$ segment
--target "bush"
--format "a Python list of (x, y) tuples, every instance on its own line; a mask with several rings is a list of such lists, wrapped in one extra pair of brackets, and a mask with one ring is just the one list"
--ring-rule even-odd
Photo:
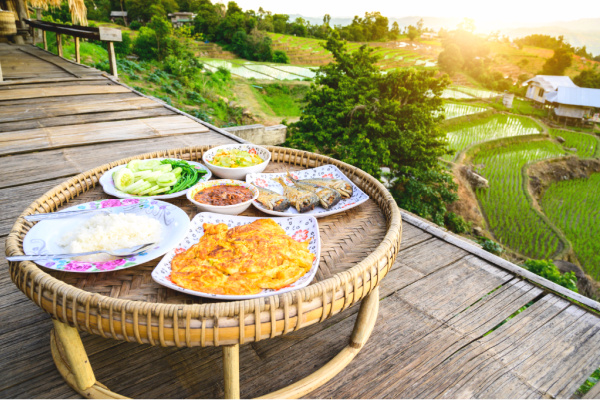
[(466, 232), (470, 229), (470, 224), (462, 217), (458, 215), (453, 212), (448, 212), (444, 219), (445, 225), (449, 230), (453, 232), (458, 234)]
[(480, 245), (482, 245), (483, 249), (493, 254), (499, 255), (500, 254), (504, 251), (501, 245), (492, 240), (485, 238), (480, 238), (478, 241)]
[(156, 34), (153, 29), (146, 27), (141, 27), (138, 35), (135, 40), (133, 47), (133, 51), (143, 60), (149, 60), (156, 59), (158, 54), (156, 46), (157, 41)]
[(115, 52), (118, 55), (124, 56), (130, 54), (131, 50), (132, 41), (129, 33), (125, 32), (122, 35), (122, 41), (120, 42), (114, 42), (114, 46)]
[(523, 267), (532, 272), (553, 282), (577, 293), (578, 293), (577, 284), (577, 279), (573, 271), (571, 271), (561, 274), (557, 267), (549, 260), (533, 260), (529, 259), (524, 263)]
[(130, 29), (135, 31), (139, 30), (142, 26), (142, 24), (138, 21), (132, 21), (129, 26)]
[(277, 63), (288, 64), (290, 63), (290, 60), (286, 53), (280, 50), (277, 50), (273, 52), (273, 62)]

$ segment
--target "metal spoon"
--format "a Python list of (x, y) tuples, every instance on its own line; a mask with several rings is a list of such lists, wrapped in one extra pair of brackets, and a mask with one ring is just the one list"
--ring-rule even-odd
[(18, 262), (19, 261), (31, 261), (48, 260), (58, 258), (63, 259), (67, 259), (96, 254), (105, 253), (118, 258), (126, 258), (139, 253), (156, 244), (157, 243), (148, 243), (132, 247), (113, 250), (108, 250), (94, 251), (79, 253), (57, 254), (31, 255), (12, 256), (6, 257), (8, 261)]

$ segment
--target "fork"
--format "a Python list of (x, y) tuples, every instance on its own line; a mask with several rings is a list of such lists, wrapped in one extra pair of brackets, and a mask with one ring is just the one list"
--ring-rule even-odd
[(157, 243), (148, 243), (132, 247), (113, 250), (108, 250), (94, 251), (79, 253), (58, 254), (36, 255), (32, 255), (10, 256), (6, 257), (7, 260), (15, 262), (22, 261), (34, 261), (54, 259), (56, 258), (67, 259), (96, 254), (105, 253), (118, 258), (126, 258), (140, 253), (156, 244)]
[(119, 212), (125, 212), (132, 211), (136, 209), (139, 209), (140, 205), (138, 204), (131, 204), (131, 205), (112, 207), (92, 209), (78, 210), (68, 211), (64, 211), (49, 213), (42, 213), (24, 216), (26, 220), (31, 222), (49, 219), (55, 219), (66, 218), (92, 212), (104, 212), (108, 213), (113, 210)]

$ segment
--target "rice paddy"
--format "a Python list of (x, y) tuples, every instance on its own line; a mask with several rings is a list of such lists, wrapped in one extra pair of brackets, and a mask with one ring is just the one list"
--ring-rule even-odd
[(585, 179), (577, 179), (552, 183), (544, 194), (541, 202), (544, 212), (549, 218), (565, 235), (573, 245), (573, 249), (579, 261), (587, 273), (595, 279), (600, 281), (600, 189), (600, 173), (596, 173)]
[(490, 117), (482, 121), (474, 123), (470, 122), (455, 126), (447, 133), (448, 147), (452, 151), (452, 155), (446, 156), (447, 161), (455, 158), (458, 153), (473, 144), (501, 138), (526, 135), (536, 134), (541, 132), (539, 125), (529, 118), (517, 116), (511, 116), (498, 114)]
[(486, 111), (486, 108), (477, 106), (473, 106), (469, 105), (452, 103), (444, 103), (444, 114), (446, 119), (450, 119), (468, 115), (470, 115)]
[(288, 65), (257, 63), (249, 61), (230, 61), (214, 59), (202, 59), (206, 68), (213, 71), (220, 67), (227, 69), (234, 75), (248, 79), (252, 78), (262, 80), (301, 80), (314, 77), (315, 73), (312, 69), (308, 68)]
[(586, 158), (598, 156), (599, 141), (596, 137), (589, 134), (557, 129), (550, 129), (551, 136), (556, 137), (561, 136), (566, 141), (561, 145), (568, 149), (577, 149), (576, 153), (579, 157)]
[(556, 252), (562, 248), (560, 239), (543, 218), (532, 209), (525, 192), (523, 185), (522, 169), (529, 162), (542, 160), (559, 156), (563, 154), (562, 148), (551, 141), (538, 141), (534, 142), (517, 143), (503, 147), (499, 147), (481, 151), (473, 158), (473, 164), (477, 166), (477, 171), (489, 181), (489, 189), (476, 189), (476, 193), (488, 221), (489, 227), (498, 241), (503, 245), (528, 257), (538, 259), (551, 258)]
[(444, 90), (441, 96), (442, 98), (449, 99), (472, 99), (475, 97), (474, 96), (455, 90), (451, 89), (448, 89)]

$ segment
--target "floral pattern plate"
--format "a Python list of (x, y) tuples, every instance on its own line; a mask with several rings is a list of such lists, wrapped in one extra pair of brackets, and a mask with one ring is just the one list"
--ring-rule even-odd
[[(189, 189), (170, 194), (164, 194), (152, 196), (134, 196), (121, 191), (116, 188), (112, 177), (114, 172), (119, 169), (126, 167), (126, 165), (120, 165), (109, 170), (102, 175), (99, 181), (105, 193), (123, 199), (143, 197), (145, 199), (167, 199), (179, 197), (185, 195)], [(156, 158), (156, 160), (162, 160), (167, 159), (179, 161), (185, 161), (199, 170), (202, 170), (206, 172), (197, 183), (207, 182), (212, 177), (212, 172), (202, 164), (197, 162), (172, 158)]]
[[(190, 221), (186, 213), (180, 208), (165, 202), (149, 199), (108, 199), (110, 200), (95, 201), (68, 208), (62, 211), (69, 211), (104, 208), (110, 213), (110, 208), (134, 204), (140, 205), (138, 210), (128, 211), (147, 216), (159, 221), (163, 227), (163, 239), (155, 248), (139, 253), (132, 257), (104, 262), (92, 262), (76, 261), (68, 259), (52, 259), (35, 262), (39, 265), (50, 269), (82, 273), (94, 273), (119, 270), (135, 266), (144, 263), (161, 256), (174, 247), (181, 241), (188, 229)], [(25, 236), (23, 246), (25, 254), (29, 255), (48, 254), (59, 254), (67, 252), (56, 242), (68, 232), (74, 229), (86, 220), (97, 214), (97, 212), (68, 218), (39, 221)]]
[[(342, 198), (338, 204), (328, 210), (326, 210), (320, 206), (316, 206), (315, 209), (301, 214), (293, 206), (283, 212), (269, 210), (256, 200), (252, 204), (258, 209), (267, 214), (279, 216), (306, 215), (311, 215), (318, 218), (338, 213), (357, 206), (368, 200), (369, 196), (365, 193), (349, 179), (334, 165), (324, 165), (311, 169), (290, 172), (294, 179), (327, 178), (342, 179), (350, 183), (353, 188), (353, 194), (349, 199)], [(272, 179), (283, 176), (287, 184), (292, 182), (286, 177), (287, 173), (262, 173), (260, 174), (247, 174), (246, 181), (258, 187), (266, 188), (283, 195), (283, 187)]]
[(316, 219), (312, 216), (305, 215), (283, 218), (271, 218), (283, 228), (288, 235), (298, 241), (305, 241), (310, 238), (309, 250), (315, 257), (312, 268), (296, 282), (282, 289), (277, 290), (267, 289), (258, 294), (252, 295), (222, 295), (212, 294), (186, 289), (177, 285), (171, 281), (171, 261), (175, 255), (188, 249), (199, 241), (204, 234), (203, 223), (209, 223), (213, 224), (224, 223), (230, 228), (250, 223), (260, 218), (256, 217), (234, 216), (205, 212), (196, 215), (191, 222), (189, 230), (183, 239), (176, 247), (167, 253), (152, 272), (152, 278), (158, 283), (174, 290), (196, 296), (225, 300), (239, 300), (263, 297), (287, 292), (307, 286), (313, 279), (318, 269), (320, 257), (320, 241), (318, 225)]

